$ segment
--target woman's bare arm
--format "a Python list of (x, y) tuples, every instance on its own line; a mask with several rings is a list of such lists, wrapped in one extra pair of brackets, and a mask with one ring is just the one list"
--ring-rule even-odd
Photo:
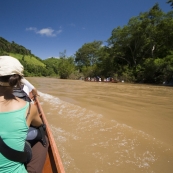
[(30, 113), (29, 117), (28, 115), (27, 123), (29, 127), (30, 125), (38, 127), (39, 126), (42, 124), (43, 124), (43, 123), (39, 115), (37, 108), (34, 104), (31, 104)]

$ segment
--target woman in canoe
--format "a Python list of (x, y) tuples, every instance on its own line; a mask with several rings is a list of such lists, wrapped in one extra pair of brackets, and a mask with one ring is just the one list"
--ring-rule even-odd
[(19, 83), (23, 75), (23, 67), (18, 60), (12, 57), (8, 56), (0, 56), (0, 173), (25, 173), (30, 172), (41, 173), (43, 168), (48, 148), (48, 141), (47, 145), (43, 146), (41, 142), (37, 142), (32, 149), (32, 158), (30, 162), (26, 164), (28, 158), (25, 157), (29, 154), (26, 152), (24, 152), (25, 141), (30, 124), (31, 125), (37, 127), (41, 126), (42, 122), (39, 116), (37, 109), (35, 105), (18, 98), (13, 95), (13, 87)]

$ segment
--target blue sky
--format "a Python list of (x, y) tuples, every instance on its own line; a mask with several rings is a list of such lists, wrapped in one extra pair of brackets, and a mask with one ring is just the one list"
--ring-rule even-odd
[(0, 36), (4, 38), (10, 42), (13, 41), (20, 45), (21, 45), (30, 50), (35, 55), (43, 59), (51, 57), (59, 57), (59, 54), (66, 50), (66, 55), (69, 56), (74, 55), (77, 50), (85, 43), (93, 42), (95, 40), (99, 40), (105, 42), (111, 35), (112, 30), (117, 27), (126, 25), (131, 17), (138, 16), (140, 12), (147, 12), (155, 3), (159, 3), (160, 8), (165, 12), (172, 10), (169, 4), (166, 3), (167, 0), (96, 0), (0, 0)]

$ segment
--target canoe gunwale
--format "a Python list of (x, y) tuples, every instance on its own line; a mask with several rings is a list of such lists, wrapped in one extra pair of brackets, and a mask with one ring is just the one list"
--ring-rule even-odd
[(49, 141), (50, 145), (49, 143), (49, 147), (48, 152), (51, 152), (52, 155), (54, 160), (54, 163), (58, 172), (59, 173), (65, 173), (65, 171), (61, 160), (60, 155), (58, 150), (53, 136), (47, 120), (43, 110), (41, 106), (38, 98), (36, 96), (35, 99), (34, 99), (39, 111), (39, 112), (44, 124), (46, 124), (46, 131)]

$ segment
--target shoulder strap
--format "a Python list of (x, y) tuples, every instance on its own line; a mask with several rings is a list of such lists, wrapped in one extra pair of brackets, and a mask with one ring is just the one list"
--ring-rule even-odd
[(14, 87), (13, 90), (13, 95), (26, 101), (31, 102), (31, 100), (27, 94), (27, 92), (26, 94), (24, 90), (23, 89), (23, 84), (20, 88)]
[(28, 158), (27, 154), (28, 156), (27, 152), (19, 151), (15, 150), (11, 148), (2, 140), (2, 139), (0, 135), (0, 153), (5, 157), (10, 160), (17, 162), (26, 163), (27, 161), (27, 156)]
[(28, 112), (26, 117), (26, 121), (30, 113), (31, 104), (29, 102), (29, 107)]

